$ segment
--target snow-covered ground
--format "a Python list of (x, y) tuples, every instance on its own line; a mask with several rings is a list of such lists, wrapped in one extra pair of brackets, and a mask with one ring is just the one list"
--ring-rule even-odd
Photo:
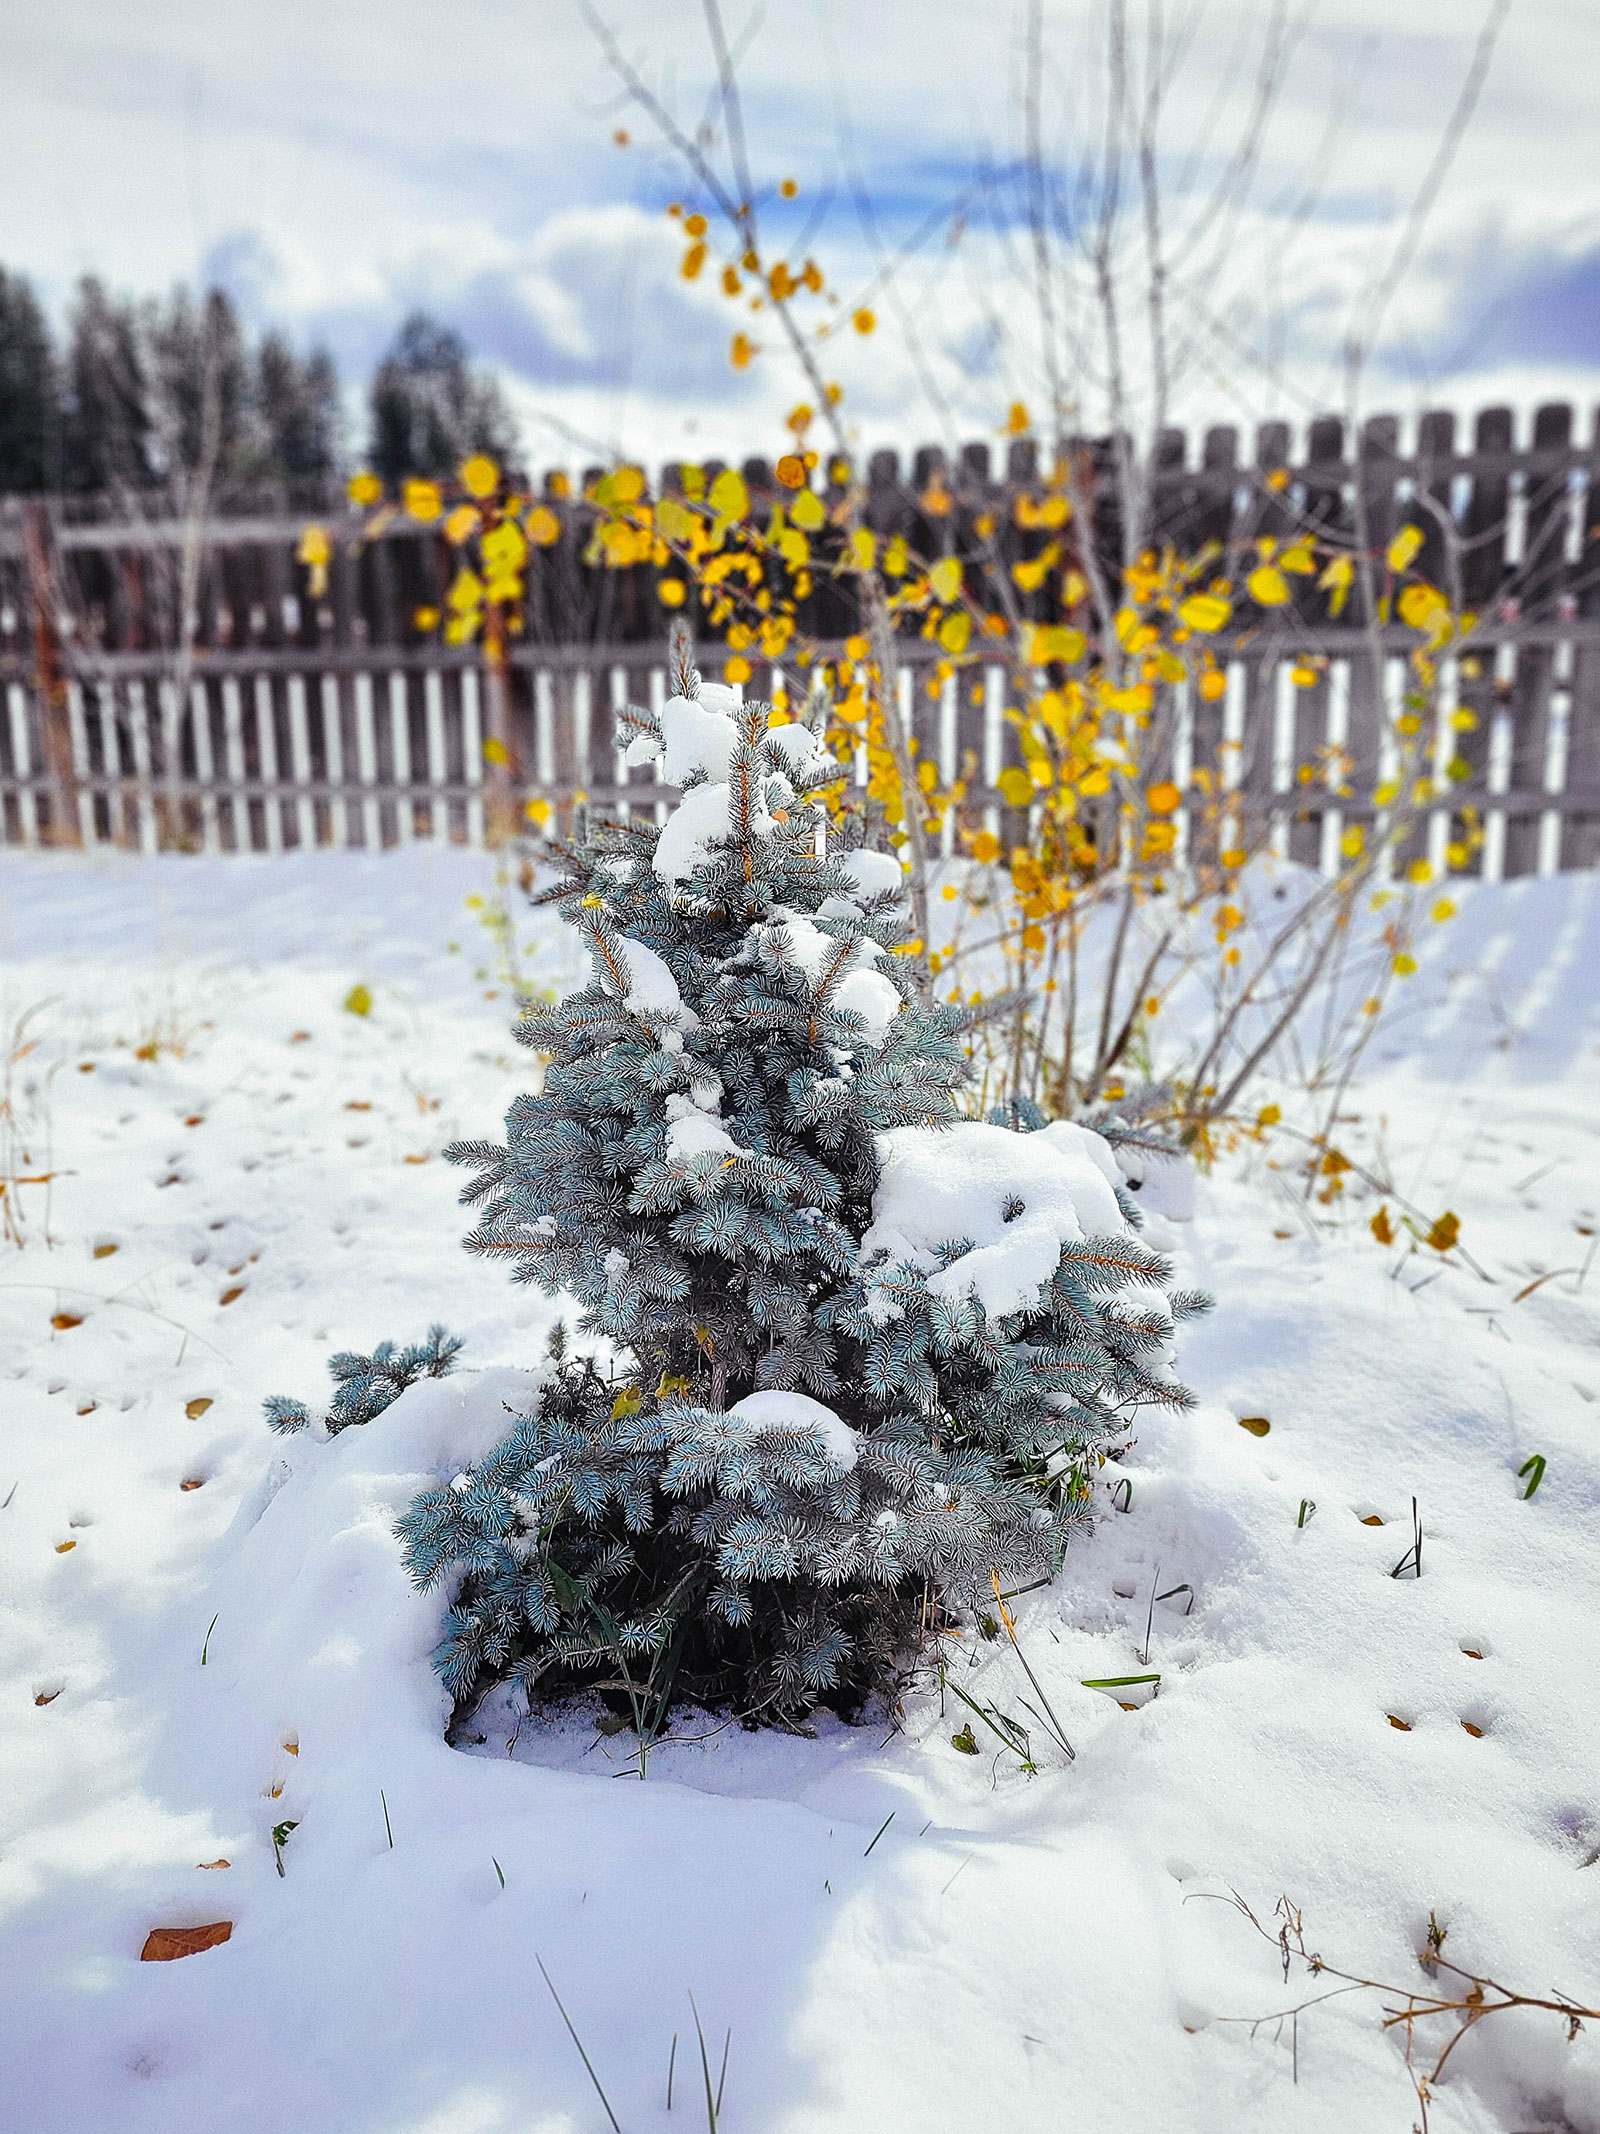
[[(627, 2134), (706, 2121), (692, 1992), (729, 2134), (1071, 2128), (1074, 2134), (1410, 2128), (1418, 2108), (1377, 1994), (1330, 2001), (1280, 2033), (1242, 2023), (1313, 1993), (1221, 1898), (1238, 1890), (1265, 1921), (1285, 1891), (1329, 1962), (1409, 1989), (1431, 1912), (1456, 1959), (1524, 1991), (1600, 2003), (1600, 1277), (1600, 882), (1591, 876), (1465, 891), (1351, 1097), (1345, 1145), (1432, 1216), (1453, 1209), (1471, 1262), (1373, 1239), (1374, 1197), (1353, 1181), (1341, 1223), (1308, 1225), (1287, 1137), (1229, 1155), (1161, 1239), (1219, 1308), (1181, 1347), (1197, 1410), (1148, 1423), (1057, 1586), (1018, 1601), (1020, 1642), (1079, 1752), (1073, 1766), (1038, 1738), (1040, 1775), (951, 1746), (967, 1708), (914, 1699), (903, 1732), (821, 1725), (812, 1739), (730, 1732), (658, 1748), (640, 1785), (625, 1736), (483, 1712), (475, 1739), (449, 1748), (427, 1658), (442, 1603), (410, 1593), (388, 1525), (423, 1480), (451, 1474), (499, 1431), (553, 1313), (459, 1251), (458, 1177), (436, 1154), (455, 1134), (491, 1134), (530, 1063), (510, 1040), (502, 946), (465, 899), (492, 889), (484, 860), (420, 847), (400, 856), (0, 862), (0, 1005), (6, 1030), (35, 1007), (8, 1099), (38, 1185), (15, 1190), (24, 1242), (0, 1245), (0, 1964), (6, 2128), (444, 2134), (605, 2129), (607, 2116), (538, 1968), (541, 1958)], [(1521, 2013), (1493, 2017), (1460, 2047), (1431, 2110), (1435, 2130), (1600, 2129), (1600, 2030)], [(328, 1351), (418, 1335), (436, 1318), (467, 1337), (462, 1371), (332, 1442), (273, 1440), (259, 1418), (266, 1393), (323, 1397)], [(1005, 1640), (976, 1646), (968, 1693), (1011, 1712), (1033, 1694)], [(230, 1921), (230, 1941), (180, 1962), (139, 1962), (150, 1929)], [(567, 936), (521, 921), (538, 982), (562, 988), (577, 972)], [(1105, 1694), (1086, 1679), (1160, 1672), (1159, 1694)], [(1413, 1497), (1425, 1528), (1421, 1579), (1389, 1575), (1411, 1546)]]

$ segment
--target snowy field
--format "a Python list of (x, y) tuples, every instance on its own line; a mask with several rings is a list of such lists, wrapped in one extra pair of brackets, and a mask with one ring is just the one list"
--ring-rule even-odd
[[(484, 860), (422, 848), (383, 858), (0, 860), (0, 1011), (38, 1045), (11, 1068), (1, 1167), (54, 1175), (15, 1192), (23, 1242), (0, 1245), (0, 1948), (6, 2128), (180, 2134), (534, 2134), (610, 2123), (538, 1967), (542, 1959), (626, 2134), (707, 2123), (692, 1992), (729, 2134), (1025, 2130), (1406, 2133), (1418, 2110), (1382, 1995), (1358, 1992), (1310, 2012), (1293, 2028), (1248, 2024), (1315, 1992), (1224, 1900), (1237, 1890), (1266, 1922), (1286, 1892), (1330, 1963), (1410, 1990), (1431, 1913), (1457, 1961), (1528, 1993), (1600, 2003), (1600, 1143), (1600, 880), (1582, 877), (1464, 891), (1351, 1096), (1343, 1145), (1431, 1215), (1454, 1210), (1471, 1263), (1370, 1234), (1377, 1198), (1353, 1180), (1342, 1213), (1304, 1204), (1287, 1137), (1230, 1155), (1157, 1239), (1219, 1307), (1181, 1342), (1197, 1410), (1148, 1422), (1057, 1585), (1017, 1603), (1021, 1644), (1078, 1750), (1075, 1765), (1041, 1747), (1039, 1776), (951, 1746), (966, 1708), (913, 1699), (902, 1731), (822, 1724), (813, 1739), (731, 1732), (658, 1748), (640, 1785), (626, 1735), (516, 1721), (496, 1704), (454, 1748), (427, 1661), (442, 1603), (410, 1593), (389, 1522), (498, 1435), (554, 1312), (460, 1251), (459, 1177), (437, 1154), (457, 1134), (492, 1135), (530, 1063), (512, 1042), (504, 949), (465, 900), (491, 888)], [(1600, 2031), (1521, 2011), (1487, 2020), (1455, 2053), (1431, 2110), (1434, 2130), (1600, 2130)], [(325, 1397), (327, 1352), (417, 1336), (435, 1319), (467, 1337), (462, 1371), (333, 1443), (274, 1440), (259, 1419), (266, 1393)], [(977, 1645), (968, 1691), (1013, 1711), (1030, 1689), (1005, 1641)], [(228, 1921), (229, 1941), (178, 1963), (138, 1961), (151, 1929)], [(561, 990), (578, 974), (568, 936), (520, 921), (535, 982)], [(1424, 1528), (1421, 1578), (1390, 1576), (1411, 1547), (1413, 1498)], [(1082, 1685), (1151, 1672), (1159, 1692)]]

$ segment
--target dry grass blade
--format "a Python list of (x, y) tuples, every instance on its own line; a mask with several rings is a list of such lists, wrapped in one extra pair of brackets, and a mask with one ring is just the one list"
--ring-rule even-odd
[(536, 1953), (536, 1963), (566, 2027), (578, 2051), (615, 2134), (622, 2134), (622, 2130), (588, 2054), (540, 1956)]

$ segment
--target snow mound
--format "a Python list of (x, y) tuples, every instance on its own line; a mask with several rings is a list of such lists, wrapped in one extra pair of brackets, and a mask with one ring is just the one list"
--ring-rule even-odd
[[(831, 1006), (862, 1016), (866, 1041), (875, 1046), (880, 1044), (904, 1002), (891, 981), (872, 967), (884, 960), (884, 951), (876, 942), (861, 940), (851, 946), (843, 958), (843, 976), (835, 976), (826, 996)], [(814, 996), (831, 973), (840, 972), (842, 943), (804, 914), (777, 906), (772, 913), (772, 939), (785, 959), (798, 966)], [(841, 900), (829, 899), (839, 917)], [(857, 916), (852, 907), (847, 915)]]
[(440, 1598), (417, 1592), (403, 1566), (394, 1523), (424, 1488), (452, 1483), (499, 1442), (536, 1401), (543, 1374), (504, 1367), (418, 1382), (399, 1395), (379, 1419), (328, 1438), (316, 1432), (294, 1440), (239, 1510), (213, 1592), (218, 1622), (209, 1657), (207, 1689), (219, 1700), (241, 1774), (257, 1772), (288, 1727), (297, 1733), (307, 1769), (379, 1760), (401, 1780), (418, 1753), (440, 1744), (452, 1701), (430, 1663), (440, 1635)]
[(740, 1399), (727, 1412), (756, 1429), (811, 1428), (823, 1440), (829, 1459), (843, 1471), (855, 1466), (859, 1449), (856, 1434), (834, 1410), (810, 1397), (794, 1391), (767, 1390), (755, 1392)]
[[(938, 1134), (915, 1128), (895, 1129), (876, 1136), (881, 1179), (873, 1199), (874, 1221), (862, 1242), (861, 1263), (866, 1267), (881, 1255), (930, 1273), (929, 1291), (950, 1301), (973, 1294), (991, 1316), (1003, 1316), (1031, 1307), (1057, 1270), (1063, 1245), (1129, 1230), (1113, 1190), (1119, 1175), (1112, 1149), (1094, 1132), (1065, 1122), (1028, 1135), (980, 1122), (961, 1122)], [(969, 1247), (952, 1265), (937, 1272), (941, 1247), (963, 1243)]]
[(616, 941), (616, 950), (625, 972), (624, 1006), (635, 1015), (675, 1023), (689, 1030), (698, 1026), (698, 1017), (683, 1001), (676, 981), (664, 960), (644, 943), (625, 936)]
[(664, 741), (663, 773), (667, 781), (681, 786), (697, 774), (714, 783), (726, 784), (730, 776), (732, 756), (740, 740), (733, 716), (740, 702), (735, 692), (725, 685), (705, 684), (696, 700), (676, 696), (664, 705), (660, 717)]
[[(725, 782), (701, 784), (683, 796), (660, 833), (653, 862), (656, 874), (672, 886), (684, 883), (705, 858), (712, 844), (729, 839), (731, 819), (731, 787)], [(770, 817), (758, 809), (756, 826), (759, 832), (763, 821), (770, 830)]]

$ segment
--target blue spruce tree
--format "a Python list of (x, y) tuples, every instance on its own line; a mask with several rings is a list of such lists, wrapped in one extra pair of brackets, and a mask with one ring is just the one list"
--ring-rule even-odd
[(1107, 1138), (1063, 1122), (1029, 1133), (958, 1117), (955, 1097), (969, 1076), (963, 1011), (923, 999), (906, 945), (900, 867), (890, 854), (830, 848), (821, 791), (840, 773), (809, 730), (698, 679), (680, 639), (677, 694), (659, 711), (622, 715), (630, 762), (656, 758), (683, 796), (663, 828), (639, 819), (602, 823), (559, 850), (561, 878), (548, 894), (591, 952), (591, 983), (554, 1006), (528, 1010), (516, 1034), (547, 1062), (540, 1090), (513, 1103), (504, 1142), (456, 1145), (480, 1219), (467, 1245), (581, 1307), (580, 1332), (616, 1358), (612, 1376), (557, 1346), (538, 1407), (471, 1473), (420, 1497), (400, 1524), (413, 1576), (456, 1586), (436, 1664), (459, 1701), (509, 1677), (544, 1697), (587, 1686), (620, 1700), (646, 1738), (680, 1702), (791, 1723), (823, 1700), (846, 1712), (887, 1688), (937, 1625), (990, 1585), (1051, 1575), (1088, 1508), (1090, 1473), (1144, 1404), (1189, 1402), (1165, 1365), (1175, 1324), (1206, 1300), (1169, 1292), (1170, 1268), (1143, 1244)]

